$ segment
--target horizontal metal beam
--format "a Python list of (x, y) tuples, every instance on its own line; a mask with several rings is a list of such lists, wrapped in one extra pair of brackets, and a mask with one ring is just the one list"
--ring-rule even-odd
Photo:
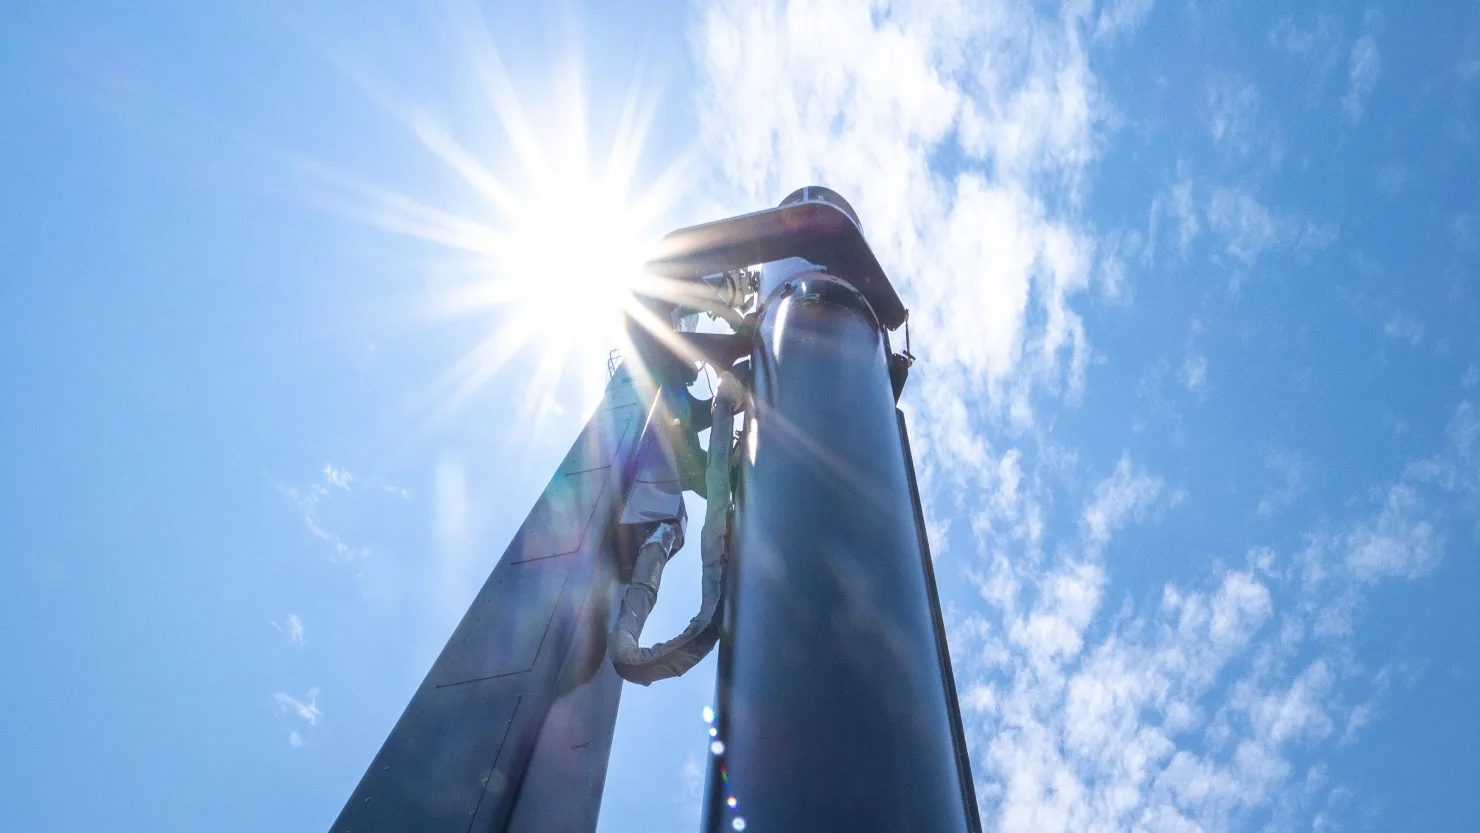
[(739, 268), (797, 257), (825, 267), (830, 272), (852, 284), (869, 302), (883, 327), (892, 331), (904, 323), (906, 309), (861, 232), (847, 213), (825, 202), (797, 202), (766, 210), (674, 231), (660, 240), (656, 255), (644, 268), (653, 275), (684, 281)]

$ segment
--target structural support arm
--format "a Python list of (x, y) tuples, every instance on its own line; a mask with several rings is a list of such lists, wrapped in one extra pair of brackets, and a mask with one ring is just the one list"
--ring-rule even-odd
[(611, 639), (613, 663), (622, 678), (645, 685), (685, 673), (711, 651), (719, 637), (718, 615), (722, 598), (728, 534), (731, 444), (735, 412), (743, 392), (730, 374), (724, 372), (712, 403), (712, 420), (706, 472), (707, 507), (701, 536), (702, 574), (701, 608), (679, 636), (650, 648), (639, 647), (639, 636), (656, 600), (664, 566), (675, 550), (676, 524), (668, 521), (659, 525), (639, 550), (632, 583), (624, 596), (618, 622)]

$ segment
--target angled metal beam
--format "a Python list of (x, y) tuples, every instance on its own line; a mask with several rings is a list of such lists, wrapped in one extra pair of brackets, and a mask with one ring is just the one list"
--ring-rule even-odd
[(595, 828), (621, 686), (606, 657), (606, 640), (625, 579), (615, 521), (629, 484), (630, 464), (654, 395), (619, 370), (603, 400), (530, 513), (347, 802), (332, 829), (336, 833), (440, 831), (447, 833), (508, 833), (513, 830), (589, 833)]

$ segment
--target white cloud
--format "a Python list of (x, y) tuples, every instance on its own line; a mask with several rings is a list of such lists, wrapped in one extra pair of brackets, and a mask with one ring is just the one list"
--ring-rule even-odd
[(1456, 250), (1460, 252), (1470, 252), (1480, 248), (1480, 215), (1472, 214), (1459, 214), (1452, 219), (1449, 225), (1449, 230), (1454, 242)]
[(1294, 243), (1296, 249), (1305, 252), (1310, 252), (1328, 249), (1336, 243), (1340, 236), (1340, 229), (1338, 223), (1325, 223), (1314, 220), (1307, 220)]
[(1290, 17), (1282, 18), (1269, 33), (1270, 42), (1278, 48), (1298, 57), (1329, 60), (1334, 51), (1337, 32), (1337, 18), (1329, 15), (1321, 15), (1308, 27), (1301, 27)]
[(970, 615), (953, 640), (964, 660), (959, 667), (976, 679), (964, 700), (980, 760), (977, 771), (991, 829), (1064, 831), (1213, 826), (1244, 808), (1262, 805), (1289, 769), (1277, 748), (1314, 731), (1313, 680), (1301, 679), (1286, 689), (1246, 687), (1242, 719), (1230, 712), (1223, 721), (1249, 723), (1258, 715), (1253, 738), (1222, 752), (1183, 748), (1179, 740), (1190, 731), (1211, 725), (1202, 700), (1236, 656), (1242, 656), (1273, 615), (1269, 590), (1250, 571), (1230, 571), (1212, 594), (1188, 593), (1168, 585), (1160, 609), (1151, 616), (1122, 622), (1107, 634), (1089, 637), (1109, 579), (1098, 558), (1113, 532), (1144, 513), (1163, 490), (1159, 481), (1122, 460), (1113, 474), (1098, 486), (1083, 513), (1084, 555), (1064, 561), (1040, 575), (1019, 574), (1033, 600), (1026, 609), (1002, 606), (1003, 631), (984, 614)]
[(1423, 323), (1408, 315), (1398, 313), (1389, 317), (1384, 325), (1384, 334), (1391, 338), (1406, 342), (1412, 346), (1418, 346), (1422, 339), (1424, 331)]
[(1293, 251), (1303, 257), (1331, 248), (1340, 238), (1339, 224), (1269, 208), (1248, 187), (1232, 185), (1210, 186), (1200, 183), (1180, 164), (1177, 180), (1153, 199), (1148, 247), (1155, 247), (1155, 230), (1161, 217), (1168, 214), (1175, 223), (1178, 255), (1185, 259), (1192, 245), (1206, 230), (1213, 236), (1214, 252), (1231, 258), (1233, 265), (1247, 269), (1255, 267), (1261, 259), (1276, 251)]
[(1184, 176), (1170, 190), (1172, 209), (1177, 221), (1179, 251), (1184, 256), (1201, 230), (1197, 212), (1193, 198), (1193, 186), (1190, 178)]
[(1214, 142), (1241, 153), (1247, 153), (1250, 148), (1254, 128), (1251, 122), (1259, 100), (1258, 92), (1253, 85), (1243, 79), (1235, 77), (1222, 77), (1210, 83), (1208, 91), (1209, 126)]
[(274, 621), (270, 623), (274, 628), (286, 635), (291, 644), (300, 645), (304, 644), (305, 636), (304, 624), (298, 615), (290, 613), (281, 623)]
[[(1141, 246), (1140, 232), (1133, 230), (1107, 240), (1100, 257), (1098, 273), (1101, 297), (1108, 301), (1129, 303), (1131, 294), (1127, 286), (1126, 265), (1120, 253), (1123, 247), (1128, 255), (1134, 255)], [(1146, 257), (1151, 254), (1145, 251)]]
[(1342, 101), (1342, 111), (1347, 120), (1354, 124), (1360, 122), (1364, 114), (1366, 100), (1376, 83), (1379, 71), (1379, 59), (1375, 38), (1369, 33), (1358, 38), (1352, 48), (1349, 59), (1348, 82), (1348, 90)]
[(1339, 20), (1333, 15), (1318, 15), (1308, 26), (1299, 25), (1293, 18), (1286, 17), (1277, 22), (1269, 34), (1270, 44), (1310, 66), (1312, 73), (1307, 95), (1310, 106), (1318, 106), (1326, 88), (1342, 57)]
[[(1471, 402), (1466, 401), (1461, 404), (1446, 429), (1446, 438), (1460, 460), (1471, 460), (1480, 450), (1480, 419), (1477, 419), (1476, 410)], [(1476, 373), (1473, 366), (1466, 374), (1466, 381)], [(1472, 382), (1468, 387), (1474, 387)]]
[(1282, 229), (1270, 211), (1245, 190), (1225, 187), (1214, 190), (1208, 209), (1208, 221), (1211, 229), (1226, 238), (1226, 252), (1247, 267), (1252, 267), (1261, 255), (1278, 245)]
[[(1430, 501), (1437, 495), (1480, 480), (1472, 465), (1480, 425), (1467, 402), (1457, 410), (1443, 454), (1413, 464), (1368, 516), (1355, 518), (1346, 529), (1323, 532), (1284, 570), (1276, 553), (1264, 547), (1250, 551), (1248, 568), (1220, 568), (1205, 591), (1166, 584), (1159, 605), (1147, 610), (1128, 602), (1106, 620), (1109, 567), (1099, 557), (1117, 531), (1159, 501), (1160, 482), (1124, 461), (1093, 491), (1082, 513), (1080, 553), (1046, 567), (994, 565), (1012, 577), (982, 576), (1012, 591), (982, 589), (987, 608), (969, 613), (951, 634), (957, 665), (988, 829), (1009, 831), (1150, 830), (1223, 830), (1243, 828), (1272, 812), (1332, 824), (1346, 793), (1326, 777), (1320, 752), (1348, 742), (1372, 719), (1376, 699), (1387, 691), (1386, 674), (1366, 675), (1352, 661), (1348, 637), (1367, 592), (1382, 581), (1412, 579), (1432, 568), (1442, 547)], [(1333, 615), (1345, 628), (1331, 628)]]
[(284, 692), (278, 692), (274, 695), (274, 699), (278, 706), (280, 714), (290, 712), (307, 722), (309, 726), (315, 726), (322, 714), (316, 703), (318, 688), (311, 688), (308, 693), (306, 702), (297, 699)]
[(1094, 30), (1096, 39), (1109, 38), (1135, 29), (1151, 10), (1155, 0), (1111, 0), (1103, 4)]
[(1322, 739), (1332, 731), (1333, 725), (1323, 705), (1333, 683), (1333, 675), (1324, 660), (1318, 659), (1301, 671), (1286, 690), (1258, 691), (1256, 687), (1244, 684), (1237, 687), (1232, 699), (1237, 707), (1247, 712), (1255, 735), (1267, 738), (1277, 744), (1301, 738)]
[(277, 488), (279, 492), (296, 506), (302, 514), (302, 521), (313, 536), (325, 541), (334, 542), (338, 539), (323, 527), (319, 519), (321, 501), (330, 494), (324, 486), (317, 484), (309, 484), (303, 487), (278, 484)]
[[(1089, 72), (1083, 39), (1093, 26), (1108, 34), (1138, 18), (1137, 3), (1115, 6), (1093, 20), (1086, 8), (1041, 14), (1034, 7), (1006, 3), (976, 8), (927, 2), (904, 2), (878, 8), (835, 0), (787, 4), (722, 2), (705, 7), (699, 22), (696, 48), (709, 89), (701, 96), (707, 145), (717, 153), (728, 193), (736, 208), (772, 203), (796, 187), (816, 181), (836, 188), (854, 202), (875, 249), (900, 286), (918, 331), (931, 334), (918, 351), (933, 370), (917, 394), (940, 405), (954, 397), (991, 403), (997, 412), (1021, 425), (1032, 424), (1030, 396), (1035, 387), (1075, 395), (1090, 354), (1079, 316), (1069, 304), (1088, 284), (1094, 245), (1076, 224), (1051, 212), (1042, 198), (1050, 186), (1072, 198), (1095, 147), (1092, 122), (1098, 95)], [(952, 175), (931, 169), (928, 159), (937, 153), (957, 160)]]
[(1140, 517), (1161, 493), (1163, 484), (1160, 479), (1134, 470), (1128, 456), (1122, 456), (1113, 474), (1096, 486), (1093, 501), (1083, 511), (1082, 522), (1087, 532), (1086, 539), (1095, 550), (1102, 549), (1113, 533), (1129, 521)]
[[(925, 0), (860, 5), (836, 0), (748, 3), (731, 0), (701, 10), (694, 39), (701, 70), (704, 141), (718, 161), (722, 209), (750, 210), (812, 181), (835, 187), (855, 203), (874, 248), (906, 298), (929, 372), (910, 384), (904, 405), (931, 414), (911, 423), (933, 539), (969, 542), (950, 569), (970, 579), (977, 598), (951, 616), (951, 643), (986, 827), (992, 831), (1227, 830), (1274, 815), (1332, 825), (1346, 794), (1326, 776), (1320, 754), (1371, 715), (1348, 637), (1373, 586), (1420, 575), (1439, 559), (1444, 538), (1432, 495), (1463, 482), (1462, 466), (1422, 460), (1376, 499), (1371, 511), (1342, 523), (1317, 524), (1293, 552), (1238, 544), (1248, 561), (1168, 584), (1150, 604), (1116, 586), (1119, 531), (1182, 497), (1126, 456), (1081, 501), (1060, 499), (1082, 476), (1074, 451), (1057, 446), (1034, 418), (1034, 397), (1076, 397), (1093, 352), (1077, 311), (1093, 265), (1116, 253), (1078, 218), (1085, 171), (1096, 155), (1106, 113), (1087, 50), (1111, 46), (1146, 14), (1145, 4), (1047, 6), (1001, 2), (976, 7)], [(1337, 228), (1279, 218), (1246, 187), (1205, 186), (1182, 169), (1151, 210), (1141, 256), (1150, 258), (1164, 217), (1184, 253), (1204, 233), (1246, 270), (1277, 247), (1323, 248), (1335, 244)], [(1322, 49), (1342, 52), (1327, 18), (1311, 29), (1276, 28), (1275, 45), (1319, 64)], [(1269, 514), (1292, 505), (1305, 482), (1301, 472), (1266, 495)], [(1195, 361), (1183, 368), (1183, 383), (1207, 381)], [(1053, 518), (1068, 518), (1075, 531), (1056, 538)], [(1230, 142), (1238, 130), (1231, 114), (1218, 134)], [(1453, 435), (1471, 436), (1457, 416)]]
[[(1330, 780), (1321, 759), (1328, 750), (1353, 741), (1387, 692), (1386, 673), (1370, 676), (1352, 661), (1352, 639), (1367, 597), (1382, 582), (1414, 580), (1431, 570), (1442, 554), (1441, 516), (1434, 505), (1450, 493), (1480, 496), (1480, 419), (1468, 401), (1456, 408), (1442, 452), (1411, 464), (1366, 512), (1335, 528), (1319, 524), (1303, 549), (1283, 556), (1267, 546), (1249, 549), (1246, 567), (1217, 567), (1207, 580), (1165, 585), (1159, 605), (1109, 604), (1113, 562), (1104, 560), (1118, 531), (1179, 498), (1126, 457), (1089, 493), (1079, 514), (1080, 544), (1049, 559), (1028, 539), (1004, 535), (983, 543), (984, 569), (971, 574), (984, 605), (955, 617), (951, 642), (988, 830), (1239, 830), (1271, 817), (1328, 828), (1343, 814), (1351, 792)], [(1013, 498), (989, 501), (990, 527), (1022, 514), (1048, 496), (1022, 471), (1015, 453), (1000, 480)], [(1271, 511), (1288, 507), (1307, 484), (1300, 456), (1281, 452), (1265, 459), (1280, 481), (1267, 500)]]
[[(1074, 830), (1224, 830), (1245, 828), (1272, 814), (1292, 825), (1334, 826), (1350, 793), (1325, 775), (1323, 752), (1350, 742), (1371, 719), (1387, 688), (1385, 672), (1372, 677), (1352, 662), (1351, 639), (1367, 596), (1382, 582), (1413, 580), (1432, 570), (1444, 548), (1436, 502), (1455, 492), (1480, 496), (1480, 421), (1471, 402), (1457, 407), (1442, 452), (1411, 464), (1366, 513), (1335, 529), (1317, 527), (1306, 547), (1287, 558), (1267, 547), (1250, 549), (1246, 568), (1217, 568), (1204, 589), (1166, 584), (1159, 605), (1107, 607), (1112, 567), (1103, 558), (1115, 534), (1162, 502), (1176, 503), (1157, 479), (1125, 459), (1090, 493), (1080, 514), (1081, 546), (1046, 562), (1033, 545), (1011, 559), (987, 546), (987, 569), (973, 575), (985, 607), (965, 612), (954, 624), (951, 639), (987, 829), (1003, 831)], [(1305, 490), (1304, 471), (1297, 454), (1273, 454), (1267, 459), (1286, 493)], [(1041, 499), (1018, 485), (1014, 512)]]
[(1208, 363), (1206, 357), (1200, 353), (1186, 357), (1182, 367), (1182, 380), (1189, 391), (1200, 394), (1206, 390), (1207, 384), (1207, 371)]
[(323, 474), (326, 481), (330, 484), (343, 490), (348, 491), (353, 480), (352, 475), (346, 470), (337, 469), (331, 464), (326, 463), (323, 469)]
[(1292, 580), (1300, 582), (1300, 610), (1311, 633), (1318, 638), (1349, 637), (1355, 631), (1368, 592), (1386, 581), (1411, 581), (1427, 575), (1440, 560), (1445, 546), (1444, 507), (1456, 503), (1472, 506), (1480, 491), (1480, 460), (1474, 437), (1480, 432), (1471, 401), (1461, 402), (1447, 425), (1443, 448), (1433, 456), (1410, 463), (1400, 477), (1375, 493), (1373, 513), (1344, 529), (1320, 531), (1307, 536), (1305, 547), (1296, 555)]
[(296, 730), (291, 730), (288, 739), (290, 747), (296, 749), (302, 747), (306, 742)]
[(371, 553), (368, 547), (350, 543), (328, 528), (322, 519), (325, 506), (332, 503), (338, 491), (349, 492), (353, 478), (349, 473), (326, 464), (322, 472), (324, 483), (311, 483), (301, 486), (293, 486), (281, 483), (277, 485), (277, 491), (294, 504), (300, 512), (304, 525), (313, 536), (328, 543), (330, 547), (329, 558), (332, 563), (343, 563), (367, 557)]
[(1462, 83), (1467, 83), (1480, 77), (1480, 27), (1475, 27), (1466, 37), (1462, 53), (1455, 66), (1455, 74)]
[(1346, 564), (1359, 579), (1369, 583), (1392, 577), (1414, 578), (1425, 572), (1437, 558), (1439, 547), (1438, 535), (1421, 496), (1414, 486), (1399, 482), (1388, 489), (1381, 510), (1376, 518), (1352, 531), (1346, 538)]
[(1266, 457), (1264, 463), (1266, 469), (1276, 476), (1276, 485), (1259, 498), (1256, 510), (1260, 516), (1269, 517), (1291, 507), (1299, 497), (1307, 491), (1309, 486), (1305, 471), (1305, 462), (1300, 454), (1292, 452), (1270, 452)]
[(685, 760), (680, 775), (680, 788), (675, 795), (675, 799), (681, 804), (686, 817), (699, 818), (702, 813), (704, 790), (705, 764), (697, 757), (691, 756)]

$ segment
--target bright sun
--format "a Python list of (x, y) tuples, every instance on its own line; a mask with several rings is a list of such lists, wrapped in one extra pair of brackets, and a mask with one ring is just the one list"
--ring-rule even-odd
[(642, 266), (650, 233), (632, 224), (632, 208), (622, 195), (603, 194), (589, 179), (539, 189), (539, 194), (511, 229), (509, 252), (495, 268), (526, 285), (528, 293), (524, 299), (530, 308), (520, 312), (552, 322), (559, 321), (573, 332), (610, 340), (620, 322), (619, 315)]
[(457, 28), (471, 68), (496, 115), (518, 169), (518, 187), (497, 175), (443, 124), (419, 107), (390, 108), (431, 154), (448, 166), (487, 202), (491, 219), (476, 219), (443, 210), (400, 194), (355, 185), (356, 213), (380, 227), (471, 255), (469, 274), (438, 290), (431, 303), (435, 316), (481, 316), (490, 323), (486, 337), (450, 368), (438, 394), (442, 407), (456, 407), (517, 355), (528, 359), (534, 375), (522, 389), (532, 398), (548, 398), (571, 368), (579, 374), (583, 398), (598, 395), (606, 374), (606, 352), (622, 345), (621, 316), (655, 233), (654, 225), (673, 204), (688, 161), (683, 157), (642, 188), (634, 187), (637, 166), (657, 102), (634, 77), (609, 146), (593, 166), (587, 121), (587, 103), (578, 63), (572, 60), (557, 77), (553, 129), (539, 131), (527, 114), (483, 22), (474, 13)]

